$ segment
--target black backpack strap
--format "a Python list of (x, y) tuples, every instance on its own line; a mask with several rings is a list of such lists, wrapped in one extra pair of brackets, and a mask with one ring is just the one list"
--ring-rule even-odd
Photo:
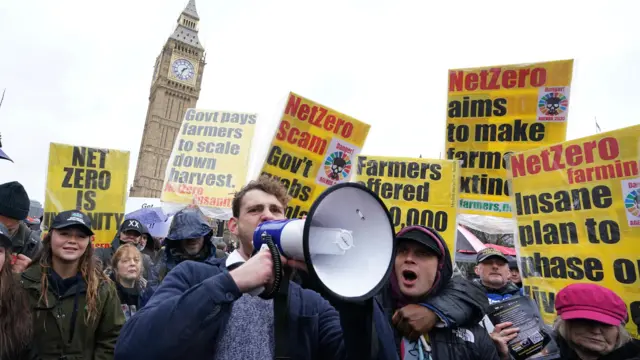
[(291, 358), (289, 351), (289, 299), (289, 285), (291, 273), (286, 268), (279, 291), (275, 295), (273, 299), (274, 309), (274, 324), (275, 346), (275, 360), (290, 360)]

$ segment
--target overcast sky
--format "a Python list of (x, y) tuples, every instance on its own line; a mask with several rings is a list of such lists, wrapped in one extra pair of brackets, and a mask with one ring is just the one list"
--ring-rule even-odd
[[(587, 6), (587, 1), (389, 1), (367, 0), (355, 1), (197, 0), (197, 8), (201, 19), (199, 38), (208, 52), (199, 108), (259, 113), (260, 117), (254, 146), (258, 154), (252, 162), (252, 173), (257, 172), (278, 120), (275, 115), (291, 90), (372, 125), (363, 153), (373, 155), (438, 157), (444, 145), (447, 69), (575, 58), (568, 131), (569, 140), (595, 133), (594, 115), (605, 131), (640, 123), (637, 106), (640, 102), (640, 53), (638, 7), (633, 1), (607, 1)], [(129, 184), (132, 183), (146, 113), (154, 62), (188, 0), (129, 0), (93, 1), (67, 0), (0, 0), (0, 90), (8, 88), (0, 113), (0, 130), (4, 149), (16, 162), (0, 161), (0, 183), (17, 180), (24, 184), (31, 198), (43, 202), (49, 142), (130, 150)]]

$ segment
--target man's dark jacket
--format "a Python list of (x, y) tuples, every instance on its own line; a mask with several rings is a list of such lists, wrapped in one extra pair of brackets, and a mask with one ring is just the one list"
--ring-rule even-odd
[[(123, 328), (115, 352), (115, 360), (128, 360), (151, 359), (157, 360), (182, 359), (214, 359), (216, 345), (225, 330), (234, 301), (242, 296), (225, 265), (225, 259), (210, 258), (204, 262), (183, 261), (170, 271), (149, 302), (128, 321)], [(289, 308), (290, 350), (292, 359), (312, 359), (323, 360), (362, 359), (348, 340), (361, 335), (354, 333), (352, 325), (360, 329), (360, 324), (354, 324), (348, 313), (338, 313), (328, 302), (315, 292), (305, 289), (292, 282), (289, 286)], [(375, 328), (379, 341), (378, 360), (396, 359), (392, 330), (380, 307), (376, 304), (374, 314)], [(238, 339), (238, 345), (242, 345), (242, 339)]]

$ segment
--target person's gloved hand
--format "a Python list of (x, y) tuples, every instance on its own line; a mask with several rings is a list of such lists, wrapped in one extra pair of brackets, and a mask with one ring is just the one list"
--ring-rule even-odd
[(417, 340), (420, 336), (429, 332), (434, 327), (438, 320), (438, 316), (431, 310), (423, 306), (415, 304), (409, 304), (397, 310), (392, 318), (392, 322), (396, 329), (406, 338), (413, 341)]

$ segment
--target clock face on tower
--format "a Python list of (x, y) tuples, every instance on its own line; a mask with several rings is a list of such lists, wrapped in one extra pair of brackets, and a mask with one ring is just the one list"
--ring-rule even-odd
[(175, 77), (180, 80), (185, 81), (192, 79), (195, 73), (194, 69), (194, 65), (187, 59), (176, 59), (172, 65), (172, 71)]

